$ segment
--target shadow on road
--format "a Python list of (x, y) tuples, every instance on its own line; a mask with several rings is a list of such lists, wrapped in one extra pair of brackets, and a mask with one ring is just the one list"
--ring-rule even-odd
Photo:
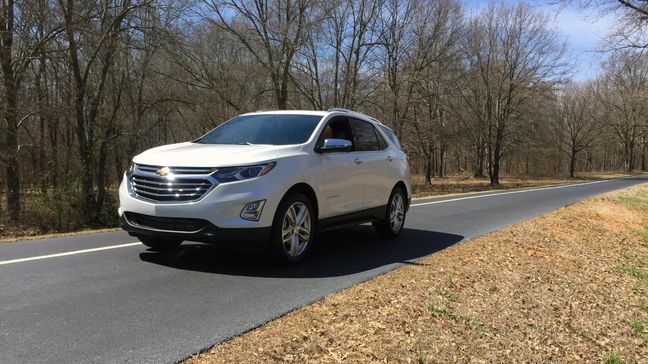
[(463, 236), (438, 232), (410, 229), (405, 229), (399, 238), (391, 240), (379, 239), (370, 226), (358, 226), (322, 234), (308, 259), (298, 266), (280, 266), (261, 254), (238, 251), (216, 246), (188, 243), (183, 244), (177, 250), (161, 253), (150, 251), (142, 252), (139, 257), (143, 261), (179, 269), (229, 275), (280, 278), (310, 278), (342, 276), (361, 272), (395, 263), (404, 263), (437, 252), (463, 240)]

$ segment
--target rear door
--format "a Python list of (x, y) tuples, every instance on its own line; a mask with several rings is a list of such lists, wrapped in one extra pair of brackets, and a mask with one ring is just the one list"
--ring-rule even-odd
[(364, 200), (363, 207), (366, 209), (386, 205), (388, 201), (394, 181), (394, 175), (387, 144), (382, 136), (377, 132), (372, 124), (366, 121), (353, 118), (350, 122), (354, 138), (354, 158), (354, 162), (361, 168), (364, 179)]

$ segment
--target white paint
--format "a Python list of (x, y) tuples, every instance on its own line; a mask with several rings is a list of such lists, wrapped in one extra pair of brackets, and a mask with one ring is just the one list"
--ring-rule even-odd
[(139, 242), (134, 242), (132, 243), (128, 243), (116, 245), (95, 248), (79, 250), (53, 254), (16, 259), (10, 260), (0, 261), (0, 266), (3, 265), (26, 262), (30, 261), (47, 259), (52, 258), (74, 255), (107, 250), (116, 249), (134, 246), (142, 244)]

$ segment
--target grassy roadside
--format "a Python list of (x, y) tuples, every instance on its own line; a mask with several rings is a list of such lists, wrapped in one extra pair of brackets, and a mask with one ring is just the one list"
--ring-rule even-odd
[[(504, 176), (501, 181), (501, 186), (497, 188), (490, 187), (488, 178), (475, 179), (471, 177), (453, 176), (434, 180), (431, 185), (425, 185), (421, 176), (413, 176), (414, 199), (435, 196), (495, 190), (529, 187), (535, 187), (567, 183), (574, 183), (623, 177), (629, 174), (611, 173), (589, 173), (579, 175), (575, 178), (539, 178)], [(24, 240), (35, 240), (70, 236), (119, 230), (114, 227), (107, 227), (102, 229), (86, 230), (65, 229), (61, 231), (55, 231), (46, 223), (51, 216), (39, 220), (40, 227), (31, 222), (18, 225), (7, 223), (0, 223), (0, 243), (9, 243)], [(30, 208), (41, 210), (37, 205)], [(28, 203), (24, 204), (28, 207), (32, 205)]]
[(24, 235), (18, 235), (3, 237), (0, 234), (0, 244), (18, 242), (24, 240), (40, 240), (54, 238), (68, 237), (81, 235), (88, 234), (93, 234), (107, 232), (111, 232), (120, 231), (120, 228), (105, 228), (101, 229), (87, 229), (76, 231), (61, 233), (42, 234)]
[(460, 244), (294, 311), (257, 329), (232, 339), (188, 360), (192, 364), (231, 362), (489, 362), (544, 362), (548, 361), (625, 363), (646, 362), (648, 353), (648, 183), (587, 200), (497, 232)]

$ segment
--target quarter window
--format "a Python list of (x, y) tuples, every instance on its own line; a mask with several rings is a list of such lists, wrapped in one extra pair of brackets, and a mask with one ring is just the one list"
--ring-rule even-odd
[(374, 128), (378, 142), (380, 151), (381, 150), (383, 150), (387, 148), (387, 143), (379, 131)]
[(402, 148), (398, 139), (392, 130), (386, 127), (382, 126), (381, 127), (381, 128), (392, 142), (400, 149)]

